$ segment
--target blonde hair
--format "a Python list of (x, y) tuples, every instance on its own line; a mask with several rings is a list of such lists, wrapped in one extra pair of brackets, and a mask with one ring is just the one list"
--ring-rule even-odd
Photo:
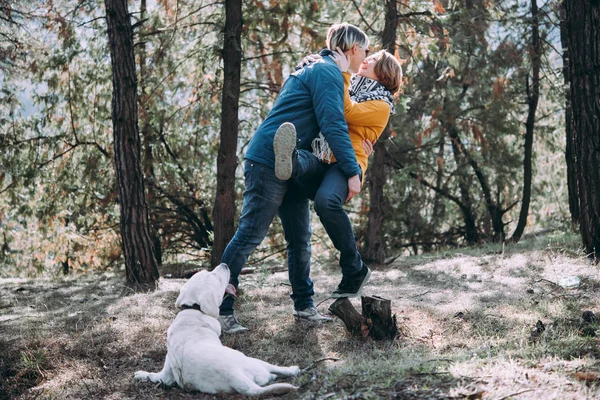
[(336, 24), (330, 27), (327, 33), (326, 43), (329, 50), (334, 50), (338, 47), (344, 52), (350, 50), (354, 44), (358, 44), (362, 48), (367, 48), (369, 45), (369, 39), (365, 33), (359, 28), (353, 25), (346, 23), (339, 24)]
[(402, 76), (403, 78), (402, 69), (400, 63), (392, 54), (384, 50), (380, 50), (372, 55), (377, 61), (374, 67), (374, 73), (378, 78), (378, 82), (380, 83), (393, 94), (399, 91), (402, 85)]

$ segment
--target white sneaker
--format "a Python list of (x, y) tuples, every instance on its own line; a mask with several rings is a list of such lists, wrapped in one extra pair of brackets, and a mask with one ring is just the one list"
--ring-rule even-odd
[(333, 320), (332, 318), (320, 314), (316, 308), (316, 307), (312, 306), (307, 308), (303, 310), (294, 310), (293, 313), (294, 317), (299, 320), (313, 321), (316, 322), (329, 322)]
[(273, 141), (273, 145), (275, 158), (275, 168), (274, 168), (276, 177), (281, 180), (289, 180), (293, 171), (293, 162), (294, 152), (296, 148), (296, 131), (295, 127), (292, 123), (286, 122), (280, 126), (275, 134)]
[(221, 326), (221, 332), (227, 334), (240, 333), (248, 331), (248, 329), (240, 324), (234, 314), (230, 315), (220, 315), (218, 319)]

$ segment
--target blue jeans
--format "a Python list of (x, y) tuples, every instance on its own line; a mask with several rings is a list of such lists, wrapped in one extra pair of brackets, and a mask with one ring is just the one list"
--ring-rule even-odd
[[(241, 215), (236, 233), (226, 248), (222, 257), (222, 262), (228, 264), (231, 274), (230, 281), (237, 289), (239, 282), (239, 274), (248, 257), (263, 240), (276, 214), (279, 214), (287, 243), (289, 276), (292, 287), (292, 298), (296, 309), (300, 310), (314, 305), (312, 298), (314, 294), (313, 284), (310, 278), (310, 220), (308, 200), (293, 190), (287, 190), (292, 186), (290, 181), (282, 181), (275, 177), (273, 168), (252, 161), (246, 160), (244, 164), (245, 186), (244, 197)], [(220, 308), (220, 315), (228, 315), (233, 314), (234, 297), (228, 296), (223, 302)]]
[(348, 179), (337, 164), (326, 164), (321, 162), (309, 152), (303, 151), (298, 151), (298, 161), (294, 166), (293, 177), (298, 187), (302, 189), (306, 197), (314, 199), (314, 208), (335, 247), (340, 253), (340, 259), (339, 264), (344, 276), (353, 276), (362, 269), (362, 260), (356, 246), (356, 241), (352, 228), (351, 222), (346, 212), (342, 207), (348, 194)]

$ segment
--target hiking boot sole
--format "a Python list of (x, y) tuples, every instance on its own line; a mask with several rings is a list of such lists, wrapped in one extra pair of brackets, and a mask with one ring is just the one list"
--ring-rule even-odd
[(363, 288), (368, 282), (371, 274), (371, 270), (367, 267), (367, 273), (364, 278), (361, 284), (356, 293), (332, 293), (331, 297), (334, 298), (352, 298), (359, 297), (361, 294)]
[(279, 127), (273, 139), (273, 144), (275, 159), (275, 174), (278, 179), (283, 180), (289, 180), (292, 174), (293, 166), (293, 152), (296, 146), (296, 130), (294, 125), (288, 122), (286, 122)]

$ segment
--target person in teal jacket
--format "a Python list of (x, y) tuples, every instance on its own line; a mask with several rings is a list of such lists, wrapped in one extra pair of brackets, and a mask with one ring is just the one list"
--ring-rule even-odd
[[(245, 185), (242, 210), (236, 233), (224, 251), (221, 261), (229, 266), (231, 273), (231, 283), (237, 288), (241, 270), (251, 252), (262, 242), (276, 214), (280, 217), (287, 245), (289, 278), (292, 288), (291, 297), (294, 303), (294, 317), (316, 321), (331, 320), (317, 312), (313, 300), (314, 291), (310, 273), (311, 237), (309, 199), (295, 190), (292, 182), (278, 179), (274, 171), (275, 162), (273, 146), (273, 137), (282, 123), (291, 122), (297, 127), (297, 149), (310, 150), (312, 141), (321, 132), (326, 139), (335, 156), (340, 169), (348, 180), (349, 198), (358, 193), (361, 187), (360, 176), (361, 172), (349, 135), (344, 113), (344, 83), (341, 70), (331, 58), (324, 57), (308, 67), (294, 72), (286, 80), (271, 111), (252, 137), (245, 156), (244, 167)], [(332, 26), (328, 32), (327, 43), (330, 48), (338, 47), (349, 54), (350, 66), (356, 71), (368, 53), (369, 39), (364, 32), (355, 26), (345, 23)], [(227, 297), (221, 305), (219, 320), (224, 334), (247, 331), (238, 321), (233, 311), (234, 297)]]

